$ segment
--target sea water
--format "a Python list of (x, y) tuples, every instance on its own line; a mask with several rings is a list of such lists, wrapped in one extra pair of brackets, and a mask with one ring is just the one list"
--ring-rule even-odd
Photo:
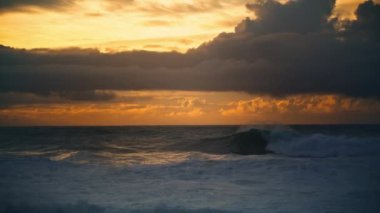
[[(297, 126), (150, 126), (126, 127), (0, 127), (0, 212), (116, 212), (290, 212), (335, 212), (380, 212), (380, 125), (302, 125)], [(230, 152), (227, 138), (252, 129), (266, 132), (268, 155), (239, 155)]]

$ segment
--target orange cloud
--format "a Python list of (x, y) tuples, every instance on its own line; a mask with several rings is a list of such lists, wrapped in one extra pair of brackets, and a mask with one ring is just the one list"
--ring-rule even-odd
[(0, 124), (7, 125), (27, 124), (38, 125), (124, 125), (147, 124), (167, 124), (201, 122), (196, 119), (205, 115), (205, 111), (209, 111), (211, 105), (207, 104), (205, 99), (196, 97), (196, 95), (210, 95), (196, 92), (164, 91), (115, 91), (115, 99), (111, 100), (107, 100), (96, 103), (84, 101), (64, 101), (53, 96), (53, 100), (49, 104), (49, 98), (42, 99), (43, 102), (37, 103), (41, 99), (34, 100), (29, 104), (16, 102), (11, 106), (0, 108)]
[(299, 96), (293, 96), (281, 99), (266, 97), (257, 97), (250, 100), (242, 100), (235, 102), (231, 102), (228, 107), (220, 109), (220, 113), (225, 116), (244, 115), (254, 114), (277, 113), (281, 114), (290, 113), (306, 113), (327, 114), (343, 112), (359, 112), (376, 111), (380, 112), (380, 102), (373, 100), (369, 100), (349, 98), (335, 95), (301, 95)]
[(334, 95), (303, 95), (284, 98), (274, 98), (262, 96), (250, 96), (244, 93), (228, 92), (193, 92), (171, 91), (131, 91), (127, 92), (117, 91), (114, 100), (97, 102), (70, 101), (66, 103), (60, 99), (57, 103), (55, 96), (50, 103), (46, 97), (41, 104), (34, 101), (29, 104), (22, 103), (7, 107), (0, 108), (0, 125), (7, 125), (115, 125), (180, 124), (236, 124), (259, 123), (344, 123), (354, 120), (360, 122), (379, 122), (380, 112), (380, 102), (375, 100), (350, 98)]

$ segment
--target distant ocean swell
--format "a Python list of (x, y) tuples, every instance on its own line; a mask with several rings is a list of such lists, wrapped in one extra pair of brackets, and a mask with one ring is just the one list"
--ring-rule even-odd
[(130, 165), (137, 164), (159, 164), (180, 162), (188, 160), (211, 160), (228, 159), (239, 157), (231, 151), (231, 142), (242, 133), (251, 134), (251, 131), (260, 132), (268, 142), (266, 149), (270, 154), (292, 157), (324, 157), (380, 155), (380, 136), (376, 130), (368, 133), (355, 134), (351, 131), (347, 132), (331, 131), (319, 131), (314, 129), (310, 131), (283, 126), (245, 126), (243, 127), (215, 128), (208, 129), (164, 127), (158, 128), (134, 128), (130, 127), (120, 128), (81, 128), (77, 129), (63, 128), (53, 128), (17, 129), (10, 133), (3, 134), (0, 144), (0, 154), (5, 155), (37, 157), (47, 158), (54, 161), (67, 161), (79, 163), (110, 163), (120, 165), (126, 164)]

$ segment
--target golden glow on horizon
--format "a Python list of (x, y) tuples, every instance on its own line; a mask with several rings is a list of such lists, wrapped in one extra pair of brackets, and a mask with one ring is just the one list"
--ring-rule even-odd
[(380, 114), (380, 102), (372, 100), (364, 100), (342, 97), (334, 95), (303, 95), (284, 98), (273, 98), (262, 96), (252, 96), (245, 93), (231, 92), (195, 92), (173, 91), (136, 91), (122, 92), (118, 91), (114, 100), (101, 102), (60, 101), (55, 97), (51, 97), (52, 103), (23, 105), (22, 104), (0, 109), (0, 125), (149, 125), (180, 125), (184, 124), (193, 125), (226, 124), (275, 124), (298, 123), (334, 123), (367, 122), (376, 119)]

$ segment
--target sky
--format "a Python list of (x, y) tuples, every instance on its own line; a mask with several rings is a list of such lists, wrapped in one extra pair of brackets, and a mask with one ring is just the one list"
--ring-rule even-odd
[(187, 125), (262, 124), (380, 123), (380, 2), (367, 0), (288, 0), (144, 0), (4, 0), (0, 5), (0, 125)]

